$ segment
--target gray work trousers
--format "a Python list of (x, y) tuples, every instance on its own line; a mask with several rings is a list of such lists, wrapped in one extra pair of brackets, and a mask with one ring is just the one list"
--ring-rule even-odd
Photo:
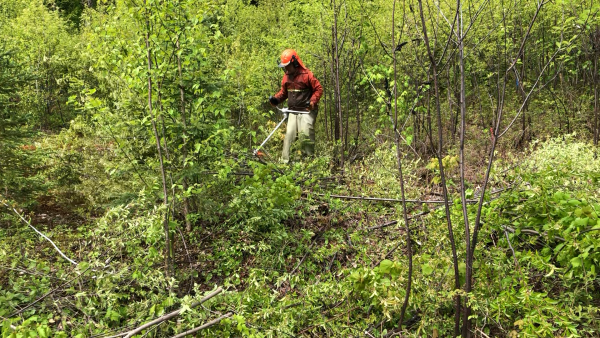
[(308, 114), (288, 114), (287, 127), (283, 145), (282, 158), (282, 163), (288, 163), (289, 161), (290, 150), (292, 142), (296, 140), (296, 136), (300, 141), (303, 155), (314, 155), (315, 139), (314, 125), (317, 115), (317, 108)]

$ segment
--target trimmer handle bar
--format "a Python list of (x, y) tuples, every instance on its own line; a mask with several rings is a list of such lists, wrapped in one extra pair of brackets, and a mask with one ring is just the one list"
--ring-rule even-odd
[(310, 114), (310, 111), (300, 111), (292, 110), (288, 108), (283, 108), (275, 107), (280, 111), (281, 111), (284, 116), (282, 120), (279, 122), (275, 128), (268, 136), (253, 152), (254, 156), (258, 154), (259, 149), (261, 149), (265, 143), (269, 140), (274, 133), (288, 117), (288, 114)]
[(288, 108), (283, 108), (275, 107), (284, 114), (290, 114), (288, 113), (297, 114), (308, 114), (311, 112), (309, 111), (300, 111), (292, 110)]

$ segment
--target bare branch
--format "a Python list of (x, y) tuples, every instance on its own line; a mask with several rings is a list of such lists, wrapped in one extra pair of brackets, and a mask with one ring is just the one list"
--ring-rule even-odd
[(79, 274), (73, 278), (57, 287), (51, 290), (47, 293), (42, 296), (26, 306), (22, 308), (18, 311), (8, 316), (8, 318), (10, 318), (16, 316), (20, 314), (37, 303), (44, 299), (58, 290), (69, 284), (73, 281), (83, 276), (85, 272), (87, 272), (91, 267), (90, 265), (89, 267), (80, 274)]
[(195, 328), (182, 333), (176, 335), (171, 338), (180, 338), (194, 333), (200, 330), (213, 326), (217, 324), (224, 319), (231, 317), (234, 314), (231, 312), (228, 313), (207, 323)]
[[(163, 322), (177, 316), (181, 314), (182, 309), (178, 309), (149, 322), (130, 331), (125, 335), (125, 338), (129, 338), (145, 329), (146, 329), (152, 326)], [(196, 307), (217, 295), (221, 293), (224, 290), (220, 287), (206, 296), (199, 301), (192, 303), (189, 307), (190, 309)]]
[(504, 130), (504, 131), (497, 136), (499, 138), (501, 137), (510, 129), (522, 112), (531, 95), (536, 87), (538, 83), (545, 71), (548, 65), (550, 64), (561, 49), (560, 48), (556, 50), (556, 51), (544, 66), (544, 67), (540, 73), (534, 84), (521, 105), (517, 113), (513, 119), (509, 124)]
[(20, 213), (13, 207), (7, 204), (5, 199), (4, 196), (0, 195), (1, 198), (0, 203), (1, 203), (5, 206), (13, 211), (17, 216), (37, 233), (52, 244), (52, 245), (59, 254), (73, 265), (77, 265), (78, 263), (71, 259), (66, 256), (57, 246), (53, 241), (41, 232), (31, 225), (31, 223), (24, 218), (21, 213)]
[[(424, 200), (406, 199), (403, 201), (402, 199), (380, 198), (356, 196), (334, 195), (318, 194), (314, 195), (325, 197), (329, 196), (327, 197), (342, 199), (346, 199), (365, 200), (370, 201), (393, 202), (405, 203), (432, 204), (442, 204), (447, 203), (443, 200)], [(476, 203), (478, 200), (467, 200), (467, 203)], [(453, 202), (447, 202), (451, 205)]]
[[(440, 101), (437, 67), (435, 59), (429, 40), (423, 11), (422, 0), (418, 0), (419, 11), (423, 32), (423, 36), (431, 66), (432, 75), (434, 83), (434, 90), (436, 117), (438, 128), (438, 140), (437, 155), (443, 193), (446, 221), (448, 229), (448, 233), (451, 246), (453, 265), (454, 269), (455, 281), (454, 290), (460, 289), (460, 284), (458, 266), (458, 259), (449, 208), (450, 204), (448, 194), (444, 169), (442, 161), (443, 136), (442, 129)], [(455, 297), (455, 319), (454, 336), (458, 336), (460, 329), (460, 297), (457, 293)]]
[(523, 39), (519, 49), (512, 63), (508, 68), (506, 72), (507, 75), (517, 63), (523, 51), (526, 41), (527, 41), (534, 23), (535, 23), (537, 17), (542, 7), (547, 2), (541, 1), (538, 5), (535, 13), (534, 16), (531, 21), (527, 31), (524, 38)]

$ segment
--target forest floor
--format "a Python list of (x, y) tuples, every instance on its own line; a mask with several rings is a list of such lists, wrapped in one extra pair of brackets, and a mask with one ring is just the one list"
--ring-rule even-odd
[[(281, 169), (302, 172), (313, 170), (311, 184), (305, 184), (284, 219), (260, 230), (242, 214), (237, 225), (225, 217), (218, 221), (199, 221), (189, 234), (178, 226), (173, 230), (175, 281), (162, 275), (160, 211), (144, 198), (105, 208), (101, 213), (96, 205), (84, 212), (79, 204), (69, 209), (64, 191), (51, 194), (39, 194), (33, 206), (20, 212), (29, 216), (31, 224), (46, 234), (73, 259), (110, 270), (106, 275), (96, 274), (97, 279), (85, 279), (69, 287), (62, 287), (57, 283), (69, 280), (74, 270), (56, 255), (52, 247), (15, 218), (5, 214), (2, 223), (2, 265), (7, 273), (0, 280), (2, 301), (10, 306), (0, 308), (3, 318), (51, 290), (52, 295), (34, 311), (42, 317), (18, 316), (11, 321), (19, 332), (41, 330), (55, 336), (80, 334), (97, 337), (124, 331), (122, 326), (150, 319), (177, 307), (187, 299), (222, 285), (227, 291), (225, 296), (208, 306), (210, 312), (195, 318), (188, 317), (153, 332), (158, 338), (226, 311), (234, 311), (238, 326), (226, 324), (205, 334), (212, 336), (365, 336), (382, 337), (396, 328), (405, 288), (408, 267), (406, 233), (400, 202), (335, 199), (330, 194), (401, 199), (394, 150), (385, 144), (348, 166), (342, 178), (327, 169), (327, 157)], [(505, 212), (512, 219), (531, 216), (514, 213), (525, 208), (508, 201), (524, 201), (525, 193), (531, 200), (540, 190), (532, 180), (531, 163), (541, 164), (540, 156), (549, 162), (548, 150), (558, 157), (548, 167), (564, 162), (559, 156), (589, 156), (589, 149), (575, 142), (554, 142), (516, 153), (505, 151), (500, 153), (487, 191), (498, 192), (485, 200), (493, 206), (486, 210), (491, 225), (482, 232), (480, 260), (491, 262), (475, 278), (473, 302), (478, 302), (476, 329), (492, 336), (507, 336), (515, 332), (527, 332), (525, 326), (515, 322), (531, 320), (533, 329), (549, 325), (549, 332), (566, 332), (573, 326), (583, 333), (595, 330), (594, 319), (598, 312), (598, 298), (582, 299), (581, 288), (596, 288), (599, 280), (594, 277), (582, 280), (566, 275), (552, 279), (555, 271), (571, 271), (555, 257), (549, 260), (536, 256), (550, 246), (550, 240), (543, 242), (517, 234), (507, 243), (499, 223)], [(437, 175), (435, 168), (425, 169), (421, 160), (405, 161), (406, 198), (438, 202), (408, 204), (414, 267), (412, 296), (406, 316), (405, 334), (417, 336), (446, 336), (451, 328), (453, 315), (452, 294), (453, 273), (440, 187), (432, 182)], [(447, 176), (459, 259), (464, 259), (463, 232), (460, 228), (458, 163), (449, 155)], [(476, 197), (482, 183), (486, 146), (468, 153), (468, 198)], [(519, 303), (522, 291), (541, 298), (530, 306), (540, 306), (542, 299), (553, 299), (545, 313), (533, 316)], [(577, 195), (579, 205), (599, 198), (594, 189), (576, 190), (577, 184), (566, 189)], [(597, 177), (592, 174), (598, 160), (574, 173), (565, 172), (565, 182), (574, 177)], [(557, 321), (573, 311), (572, 304), (587, 306), (587, 311), (579, 309), (577, 320)], [(80, 184), (94, 186), (95, 176), (91, 175)], [(492, 317), (490, 311), (502, 311), (507, 318)], [(84, 275), (85, 265), (74, 269)], [(10, 336), (11, 329), (5, 329), (2, 336)], [(181, 215), (176, 215), (175, 220), (182, 224)], [(236, 177), (235, 184), (245, 184)]]

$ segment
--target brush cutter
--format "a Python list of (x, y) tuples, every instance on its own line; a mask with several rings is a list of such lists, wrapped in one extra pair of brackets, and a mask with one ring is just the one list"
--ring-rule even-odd
[(289, 113), (290, 114), (308, 114), (311, 112), (309, 111), (301, 111), (291, 110), (288, 108), (283, 108), (275, 107), (280, 111), (281, 111), (283, 115), (283, 119), (278, 123), (274, 129), (267, 137), (253, 152), (254, 155), (259, 156), (259, 157), (263, 155), (263, 153), (259, 151), (264, 145), (272, 136), (275, 132), (287, 118)]

